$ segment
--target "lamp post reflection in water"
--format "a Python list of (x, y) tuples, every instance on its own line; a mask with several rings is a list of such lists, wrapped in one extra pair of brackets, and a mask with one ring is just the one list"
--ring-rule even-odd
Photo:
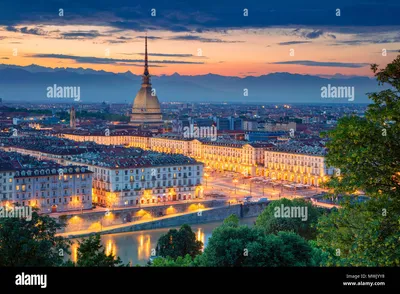
[(204, 249), (205, 235), (201, 228), (198, 228), (196, 236), (196, 240), (199, 241), (201, 241), (203, 244), (202, 249), (200, 250), (204, 251)]
[(138, 259), (141, 260), (148, 260), (151, 256), (151, 239), (150, 235), (146, 234), (147, 235), (140, 234), (142, 235), (138, 236)]
[(105, 247), (105, 251), (106, 255), (111, 255), (116, 256), (117, 254), (117, 250), (115, 242), (111, 239), (108, 239)]
[(71, 246), (71, 261), (76, 263), (78, 258), (77, 254), (78, 244), (79, 243), (74, 242)]

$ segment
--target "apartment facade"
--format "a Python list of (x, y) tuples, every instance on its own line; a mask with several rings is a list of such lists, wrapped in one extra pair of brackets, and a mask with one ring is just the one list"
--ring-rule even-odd
[(110, 164), (106, 161), (99, 158), (95, 160), (79, 157), (67, 159), (66, 164), (81, 164), (84, 162), (93, 173), (93, 202), (109, 207), (122, 207), (142, 204), (161, 203), (168, 201), (181, 201), (203, 197), (202, 183), (203, 173), (203, 164), (187, 157), (175, 155), (165, 155), (150, 162), (145, 160), (141, 165), (137, 159), (129, 160), (120, 165)]
[(280, 150), (278, 149), (265, 151), (265, 177), (274, 179), (299, 183), (318, 187), (327, 180), (329, 176), (333, 175), (334, 169), (326, 166), (324, 154), (320, 153), (307, 153), (303, 151), (292, 151)]
[[(126, 145), (130, 147), (139, 147), (148, 150), (170, 154), (180, 154), (194, 158), (199, 161), (204, 163), (208, 166), (221, 171), (225, 170), (242, 173), (251, 176), (262, 176), (264, 173), (264, 152), (270, 144), (249, 143), (242, 141), (235, 141), (217, 140), (217, 141), (182, 138), (178, 136), (161, 135), (153, 137), (143, 137), (131, 136), (131, 139), (115, 139), (115, 142), (130, 141)], [(90, 140), (100, 144), (105, 144), (103, 142), (109, 142), (97, 137), (88, 137), (80, 136), (78, 141)], [(70, 136), (65, 135), (65, 137), (75, 141), (78, 135)]]
[(55, 167), (37, 168), (20, 168), (8, 170), (0, 170), (0, 192), (2, 205), (7, 205), (16, 204), (22, 206), (30, 206), (39, 208), (41, 212), (45, 213), (54, 212), (63, 212), (75, 210), (92, 209), (92, 172), (83, 166), (53, 166)]

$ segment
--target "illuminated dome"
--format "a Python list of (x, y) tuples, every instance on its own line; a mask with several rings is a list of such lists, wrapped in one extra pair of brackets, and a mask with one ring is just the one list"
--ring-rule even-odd
[(138, 92), (134, 100), (130, 120), (130, 125), (141, 126), (160, 126), (163, 124), (161, 111), (160, 104), (157, 97), (155, 90), (151, 87), (149, 70), (148, 69), (147, 41), (147, 35), (145, 38), (145, 65), (144, 72), (142, 78), (142, 84), (141, 88)]

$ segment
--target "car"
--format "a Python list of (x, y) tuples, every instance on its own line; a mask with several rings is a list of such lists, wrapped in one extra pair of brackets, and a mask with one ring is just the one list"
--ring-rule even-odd
[(269, 201), (268, 198), (262, 197), (264, 198), (259, 198), (258, 201), (260, 203), (264, 203)]
[(251, 200), (252, 198), (252, 196), (246, 196), (245, 198), (244, 196), (244, 201), (247, 202)]

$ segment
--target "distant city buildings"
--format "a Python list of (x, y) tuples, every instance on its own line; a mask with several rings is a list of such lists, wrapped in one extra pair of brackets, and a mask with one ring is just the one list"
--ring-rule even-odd
[(243, 130), (243, 120), (240, 118), (229, 117), (225, 118), (219, 117), (217, 118), (216, 119), (217, 124), (217, 128), (219, 131), (228, 130)]
[(244, 139), (247, 141), (254, 142), (265, 142), (269, 141), (273, 139), (276, 139), (281, 136), (287, 133), (287, 132), (282, 131), (270, 132), (265, 132), (249, 131), (251, 132), (246, 132), (245, 135)]
[[(34, 157), (43, 164), (12, 166), (2, 163), (0, 184), (0, 201), (30, 205), (36, 205), (45, 211), (67, 211), (81, 209), (90, 209), (91, 202), (109, 206), (119, 207), (202, 197), (202, 185), (204, 168), (234, 172), (249, 176), (259, 176), (301, 184), (318, 186), (332, 175), (333, 169), (326, 166), (325, 159), (326, 149), (318, 134), (334, 127), (341, 116), (354, 112), (363, 115), (366, 106), (350, 105), (296, 105), (292, 106), (266, 105), (192, 103), (166, 102), (162, 104), (165, 128), (161, 130), (157, 127), (161, 117), (161, 108), (153, 93), (145, 57), (145, 68), (142, 87), (131, 110), (128, 104), (109, 104), (105, 103), (79, 104), (79, 114), (68, 104), (26, 104), (20, 110), (18, 104), (0, 105), (0, 149)], [(147, 111), (158, 104), (156, 120), (154, 111)], [(146, 118), (150, 124), (146, 128), (141, 122)], [(58, 180), (60, 167), (63, 171), (62, 180)], [(34, 187), (28, 182), (37, 180), (38, 184)], [(185, 130), (192, 130), (190, 136), (185, 136)], [(142, 102), (149, 106), (137, 108)], [(195, 128), (204, 131), (196, 135)], [(203, 132), (212, 128), (218, 132)], [(68, 181), (64, 183), (64, 174)], [(50, 166), (47, 161), (53, 162)]]

